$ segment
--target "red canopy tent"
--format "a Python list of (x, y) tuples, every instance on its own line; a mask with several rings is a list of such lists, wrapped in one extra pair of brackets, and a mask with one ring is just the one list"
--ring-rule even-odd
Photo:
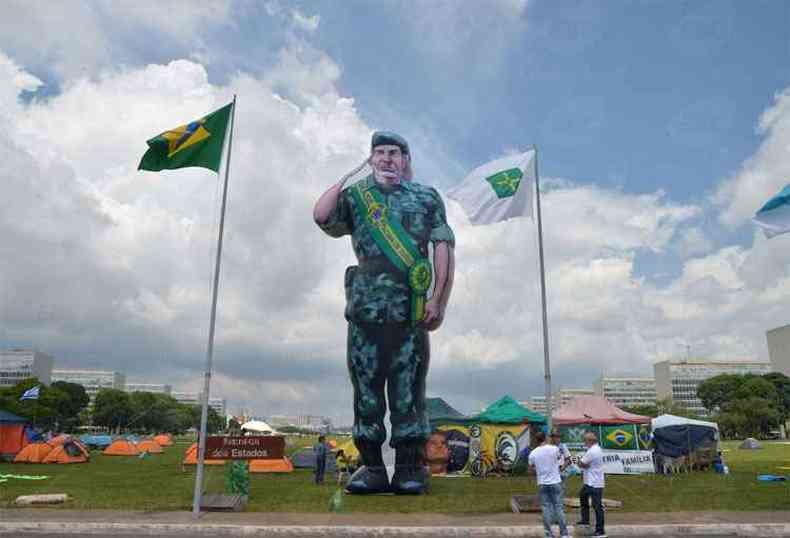
[(650, 424), (651, 417), (638, 415), (621, 410), (603, 397), (595, 396), (578, 396), (559, 408), (552, 416), (552, 424), (557, 425), (569, 425), (584, 424), (607, 425), (630, 424)]

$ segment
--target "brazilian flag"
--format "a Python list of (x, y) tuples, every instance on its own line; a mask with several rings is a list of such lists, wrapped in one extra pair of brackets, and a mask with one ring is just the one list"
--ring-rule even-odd
[(157, 171), (190, 167), (204, 167), (219, 173), (225, 134), (230, 120), (233, 102), (199, 119), (164, 132), (147, 141), (149, 148), (142, 158), (138, 168), (142, 170)]
[(632, 450), (638, 448), (636, 437), (634, 433), (634, 426), (629, 424), (614, 426), (603, 426), (601, 429), (601, 445), (603, 449), (624, 450)]

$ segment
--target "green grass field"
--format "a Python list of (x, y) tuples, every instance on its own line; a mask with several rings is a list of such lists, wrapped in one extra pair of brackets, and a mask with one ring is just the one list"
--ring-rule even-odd
[[(0, 507), (10, 507), (19, 494), (66, 492), (74, 499), (61, 507), (75, 509), (110, 509), (160, 511), (190, 509), (195, 467), (182, 471), (180, 463), (188, 442), (165, 449), (165, 454), (144, 459), (106, 456), (94, 451), (90, 463), (73, 465), (0, 464), (0, 474), (48, 475), (49, 479), (36, 482), (13, 479), (0, 484)], [(623, 511), (790, 510), (790, 482), (764, 483), (756, 481), (757, 474), (790, 474), (789, 470), (781, 471), (777, 467), (790, 465), (790, 444), (763, 443), (764, 449), (755, 451), (737, 450), (737, 443), (724, 443), (725, 458), (732, 472), (727, 477), (710, 472), (699, 472), (675, 477), (655, 476), (608, 476), (605, 497), (624, 501)], [(376, 496), (372, 497), (344, 496), (344, 510), (351, 512), (400, 512), (483, 513), (508, 512), (510, 495), (535, 493), (535, 478), (493, 478), (484, 479), (466, 478), (434, 478), (432, 494), (419, 497)], [(298, 470), (288, 475), (252, 474), (249, 511), (326, 512), (336, 485), (314, 486), (310, 470)], [(206, 491), (223, 491), (223, 467), (207, 467)], [(313, 443), (313, 438), (291, 439), (290, 450)], [(578, 478), (572, 478), (568, 485), (568, 496), (574, 495), (580, 486)]]

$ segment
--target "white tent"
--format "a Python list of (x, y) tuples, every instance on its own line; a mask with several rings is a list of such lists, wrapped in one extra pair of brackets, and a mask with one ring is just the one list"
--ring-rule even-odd
[(691, 419), (667, 414), (665, 414), (651, 420), (651, 424), (652, 430), (665, 427), (674, 426), (699, 426), (712, 428), (718, 431), (718, 427), (717, 423)]
[(266, 423), (262, 421), (255, 420), (251, 420), (241, 425), (242, 431), (254, 432), (266, 435), (272, 435), (277, 433), (273, 428)]

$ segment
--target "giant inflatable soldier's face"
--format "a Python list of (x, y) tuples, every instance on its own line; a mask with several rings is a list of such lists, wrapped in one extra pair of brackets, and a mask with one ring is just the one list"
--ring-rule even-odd
[(370, 162), (373, 169), (376, 180), (381, 183), (388, 184), (397, 184), (403, 179), (409, 166), (409, 155), (403, 152), (399, 146), (387, 144), (375, 146), (372, 150)]

